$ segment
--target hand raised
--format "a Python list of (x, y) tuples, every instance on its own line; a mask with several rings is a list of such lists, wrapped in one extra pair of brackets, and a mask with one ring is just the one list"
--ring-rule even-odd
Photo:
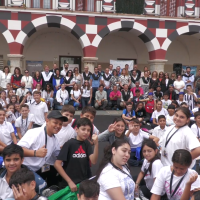
[(98, 137), (96, 133), (92, 135), (92, 140), (95, 146), (98, 142)]
[(109, 125), (108, 130), (110, 132), (111, 132), (115, 131), (116, 127), (116, 123), (117, 124), (115, 121), (114, 123)]

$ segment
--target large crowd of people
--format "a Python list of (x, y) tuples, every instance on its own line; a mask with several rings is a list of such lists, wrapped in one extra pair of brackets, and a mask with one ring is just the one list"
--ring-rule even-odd
[[(135, 64), (131, 71), (126, 64), (122, 70), (119, 66), (114, 70), (112, 64), (103, 71), (100, 64), (94, 68), (94, 73), (89, 72), (88, 67), (84, 66), (84, 72), (80, 73), (76, 66), (73, 71), (68, 69), (70, 65), (66, 64), (61, 72), (55, 63), (51, 71), (47, 65), (41, 73), (37, 71), (34, 77), (30, 76), (29, 71), (25, 70), (23, 76), (20, 69), (16, 67), (12, 76), (8, 66), (4, 66), (4, 70), (0, 72), (0, 161), (0, 200), (44, 200), (48, 198), (55, 200), (52, 193), (57, 192), (69, 186), (71, 193), (77, 194), (77, 200), (130, 200), (137, 199), (166, 200), (200, 200), (200, 178), (195, 170), (200, 153), (200, 69), (196, 78), (191, 72), (191, 67), (186, 67), (186, 73), (179, 75), (160, 72), (150, 72), (147, 66), (142, 73)], [(101, 133), (95, 125), (94, 120), (98, 109), (103, 110), (121, 110), (121, 114)], [(91, 173), (91, 166), (96, 165), (99, 155), (99, 151), (103, 151), (99, 146), (100, 141), (110, 143), (104, 150), (104, 155), (95, 174)], [(130, 167), (141, 167), (140, 173), (136, 176), (132, 176)], [(81, 110), (80, 119), (74, 119), (76, 110)]]

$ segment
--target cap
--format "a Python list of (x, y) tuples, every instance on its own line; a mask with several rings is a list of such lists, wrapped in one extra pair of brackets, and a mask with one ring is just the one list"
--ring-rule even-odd
[(149, 96), (154, 94), (151, 92), (148, 93)]
[(68, 118), (61, 115), (63, 114), (59, 113), (61, 112), (57, 110), (54, 110), (50, 112), (47, 117), (48, 119), (52, 118), (55, 119), (59, 119), (63, 121), (63, 122), (67, 122), (68, 120)]

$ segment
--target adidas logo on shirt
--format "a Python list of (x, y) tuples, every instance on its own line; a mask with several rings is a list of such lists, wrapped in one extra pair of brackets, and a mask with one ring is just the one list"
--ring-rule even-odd
[(85, 158), (86, 156), (86, 154), (81, 145), (80, 146), (77, 151), (75, 151), (74, 155), (73, 153), (73, 158)]

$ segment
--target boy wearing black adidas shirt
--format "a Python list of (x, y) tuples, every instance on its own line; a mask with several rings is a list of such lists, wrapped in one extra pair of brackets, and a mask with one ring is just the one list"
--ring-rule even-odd
[[(65, 143), (60, 152), (54, 165), (54, 166), (58, 172), (62, 177), (62, 181), (59, 184), (60, 189), (64, 188), (67, 186), (69, 186), (72, 192), (78, 191), (77, 190), (76, 184), (77, 184), (84, 180), (89, 178), (89, 162), (90, 160), (92, 164), (96, 164), (98, 156), (98, 138), (96, 134), (92, 134), (92, 139), (94, 143), (94, 151), (92, 154), (92, 147), (90, 143), (87, 139), (89, 137), (91, 129), (93, 128), (93, 126), (90, 120), (86, 118), (81, 118), (77, 121), (77, 125), (75, 129), (77, 133), (77, 135), (76, 139), (71, 139)], [(63, 162), (63, 167), (62, 165)]]

